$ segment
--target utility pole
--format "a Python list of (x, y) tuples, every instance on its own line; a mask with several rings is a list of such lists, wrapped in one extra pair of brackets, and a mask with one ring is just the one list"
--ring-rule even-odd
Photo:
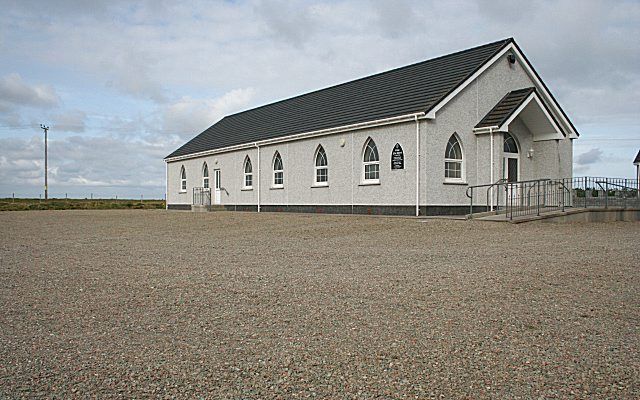
[(40, 128), (44, 130), (44, 137), (45, 149), (44, 153), (45, 159), (45, 175), (44, 192), (45, 200), (49, 199), (48, 198), (48, 164), (47, 143), (47, 139), (49, 127), (44, 125), (45, 124), (40, 124)]

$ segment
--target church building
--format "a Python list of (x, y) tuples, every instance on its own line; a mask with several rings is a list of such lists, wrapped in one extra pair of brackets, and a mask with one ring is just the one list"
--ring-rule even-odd
[(224, 117), (166, 157), (166, 197), (168, 209), (188, 209), (218, 205), (229, 210), (420, 215), (464, 214), (469, 211), (467, 189), (470, 185), (489, 184), (503, 179), (509, 182), (547, 178), (572, 178), (573, 139), (578, 138), (578, 132), (515, 41), (510, 38), (340, 84)]

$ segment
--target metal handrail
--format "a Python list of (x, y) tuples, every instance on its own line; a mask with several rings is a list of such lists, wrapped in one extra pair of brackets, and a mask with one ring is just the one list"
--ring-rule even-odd
[[(520, 181), (512, 182), (507, 182), (507, 178), (503, 178), (491, 184), (475, 185), (469, 186), (464, 194), (470, 199), (470, 215), (474, 214), (473, 213), (473, 193), (474, 189), (482, 188), (486, 188), (486, 204), (487, 212), (493, 203), (489, 201), (489, 195), (491, 190), (495, 187), (504, 187), (506, 192), (509, 184), (510, 185), (522, 184), (551, 181), (549, 178), (537, 179)], [(496, 196), (496, 213), (498, 213), (499, 201), (500, 196)], [(507, 207), (506, 203), (504, 207)]]
[(211, 188), (199, 187), (193, 187), (193, 195), (192, 204), (196, 205), (211, 206)]
[(489, 203), (489, 192), (492, 188), (505, 182), (507, 179), (503, 178), (491, 184), (474, 185), (467, 187), (465, 194), (470, 200), (470, 215), (474, 214), (473, 213), (473, 193), (474, 189), (487, 187), (487, 201), (486, 203), (487, 211), (490, 206)]
[[(506, 218), (535, 214), (557, 210), (565, 211), (566, 207), (602, 207), (607, 208), (613, 205), (625, 208), (629, 206), (640, 207), (640, 185), (637, 179), (596, 177), (574, 177), (576, 178), (539, 179), (511, 182), (502, 179), (492, 183), (467, 187), (465, 194), (470, 200), (470, 214), (469, 218), (473, 218), (474, 212), (479, 212), (473, 208), (486, 206), (487, 212), (491, 207), (496, 206), (496, 214), (504, 211)], [(475, 192), (480, 189), (486, 189), (486, 203), (477, 205), (473, 204), (480, 196)], [(493, 189), (498, 195), (495, 200), (489, 200)], [(596, 194), (590, 195), (590, 190), (599, 192), (604, 191), (604, 196)], [(500, 199), (506, 200), (505, 206), (500, 206)], [(578, 199), (584, 196), (584, 201)]]

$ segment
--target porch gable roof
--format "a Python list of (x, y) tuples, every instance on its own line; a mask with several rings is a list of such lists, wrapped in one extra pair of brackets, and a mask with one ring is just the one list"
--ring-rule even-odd
[(552, 113), (541, 99), (536, 87), (529, 87), (509, 92), (488, 112), (474, 128), (474, 132), (483, 132), (492, 129), (496, 131), (507, 131), (511, 123), (516, 117), (520, 117), (534, 135), (535, 140), (555, 139), (567, 136), (560, 128)]
[(475, 127), (476, 129), (502, 126), (507, 119), (512, 115), (531, 93), (535, 91), (534, 86), (509, 92), (482, 118), (482, 119)]

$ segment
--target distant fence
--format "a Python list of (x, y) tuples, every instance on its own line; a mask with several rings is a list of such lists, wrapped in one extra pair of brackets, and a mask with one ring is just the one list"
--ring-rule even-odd
[[(110, 194), (92, 193), (91, 192), (84, 195), (75, 195), (69, 196), (68, 193), (57, 193), (49, 196), (49, 200), (62, 200), (66, 199), (71, 200), (128, 200), (137, 201), (154, 200), (156, 201), (161, 200), (166, 201), (166, 196), (164, 195), (160, 197), (152, 196), (141, 194), (138, 196)], [(44, 195), (40, 193), (37, 197), (32, 194), (22, 194), (18, 192), (13, 192), (11, 193), (0, 193), (0, 199), (31, 199), (44, 201)]]
[(637, 179), (621, 178), (595, 177), (578, 177), (564, 180), (565, 185), (573, 190), (572, 203), (572, 207), (602, 207), (606, 208), (611, 207), (640, 207), (640, 187)]

